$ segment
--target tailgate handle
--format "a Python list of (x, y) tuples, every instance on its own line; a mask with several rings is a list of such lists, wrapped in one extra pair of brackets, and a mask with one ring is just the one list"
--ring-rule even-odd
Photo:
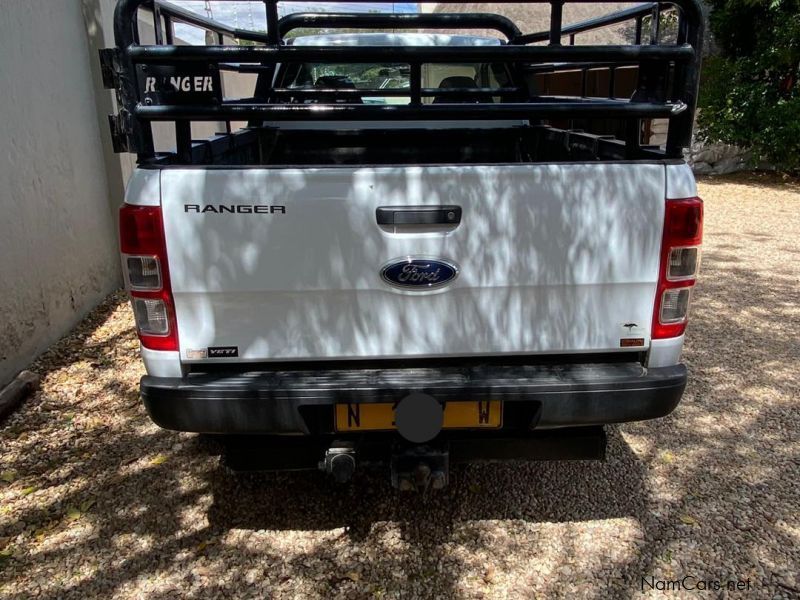
[(461, 222), (462, 210), (460, 206), (452, 205), (439, 205), (435, 206), (427, 205), (419, 206), (394, 206), (380, 207), (376, 209), (377, 224), (384, 225), (457, 225)]

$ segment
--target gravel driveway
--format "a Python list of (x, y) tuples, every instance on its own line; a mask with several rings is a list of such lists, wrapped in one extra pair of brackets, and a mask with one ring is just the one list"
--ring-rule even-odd
[(234, 477), (220, 467), (212, 444), (196, 436), (163, 431), (150, 423), (137, 397), (137, 382), (142, 373), (129, 307), (120, 293), (111, 298), (32, 367), (43, 375), (42, 389), (0, 428), (0, 598), (175, 597), (341, 597), (600, 598), (641, 596), (695, 596), (695, 592), (660, 592), (659, 581), (681, 579), (749, 582), (750, 591), (724, 592), (725, 597), (800, 598), (800, 307), (800, 186), (773, 178), (740, 176), (700, 182), (706, 205), (706, 239), (702, 277), (695, 296), (685, 355), (692, 377), (682, 405), (667, 419), (612, 428), (607, 462), (472, 466), (456, 472), (451, 488), (422, 502), (418, 496), (397, 495), (380, 476), (360, 476), (351, 487), (338, 488), (317, 473)]

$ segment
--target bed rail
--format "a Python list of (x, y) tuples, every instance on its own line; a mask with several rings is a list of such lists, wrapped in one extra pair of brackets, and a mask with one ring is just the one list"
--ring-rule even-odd
[[(110, 117), (115, 150), (137, 152), (140, 162), (154, 158), (152, 122), (174, 120), (179, 153), (191, 154), (190, 122), (248, 120), (251, 125), (284, 120), (337, 121), (476, 119), (526, 119), (533, 123), (560, 120), (611, 118), (627, 122), (630, 132), (639, 131), (641, 119), (668, 119), (668, 133), (663, 156), (678, 159), (690, 141), (697, 97), (704, 17), (698, 0), (647, 3), (583, 22), (564, 26), (562, 0), (524, 0), (516, 4), (550, 4), (550, 27), (545, 31), (523, 34), (513, 22), (499, 15), (446, 13), (439, 14), (299, 13), (279, 18), (277, 0), (264, 0), (267, 32), (236, 29), (159, 0), (119, 0), (114, 18), (116, 48), (100, 51), (106, 87), (117, 89), (119, 113)], [(377, 29), (491, 29), (500, 32), (507, 40), (495, 46), (303, 46), (286, 44), (284, 37), (292, 30), (305, 27)], [(509, 65), (515, 73), (581, 72), (584, 84), (580, 95), (566, 98), (518, 84), (501, 88), (423, 88), (421, 66), (432, 63), (500, 63)], [(410, 71), (410, 88), (404, 91), (369, 89), (288, 89), (273, 79), (278, 65), (294, 63), (362, 63), (366, 61), (406, 64)], [(585, 32), (628, 22), (633, 25), (634, 43), (613, 45), (576, 45), (576, 37)], [(259, 74), (251, 98), (228, 99), (221, 96), (220, 74), (223, 70)], [(175, 46), (174, 23), (185, 23), (211, 31), (217, 44), (204, 46)], [(615, 75), (621, 67), (638, 67), (636, 90), (628, 100), (614, 97)], [(608, 98), (586, 97), (586, 75), (599, 69), (608, 69)], [(137, 15), (140, 8), (153, 12), (156, 44), (140, 45)], [(677, 13), (677, 37), (669, 44), (660, 40), (661, 15), (668, 10)], [(368, 95), (410, 97), (407, 105), (370, 105), (350, 101)], [(635, 158), (638, 138), (632, 132), (625, 140)], [(650, 39), (643, 43), (643, 21), (650, 17)], [(500, 98), (494, 102), (463, 103), (466, 98)], [(248, 41), (256, 45), (226, 44), (226, 38)], [(316, 103), (290, 103), (290, 99), (317, 99)], [(436, 95), (436, 104), (424, 101)]]
[(495, 30), (510, 40), (520, 37), (522, 33), (510, 19), (501, 15), (486, 13), (374, 13), (369, 15), (370, 19), (365, 19), (363, 13), (292, 13), (281, 18), (277, 24), (282, 38), (294, 30), (304, 28), (330, 28), (387, 29), (438, 29)]

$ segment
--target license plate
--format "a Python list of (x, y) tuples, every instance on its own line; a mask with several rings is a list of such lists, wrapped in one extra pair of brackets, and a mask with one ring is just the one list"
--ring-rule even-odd
[[(335, 416), (335, 422), (336, 430), (341, 432), (377, 430), (391, 430), (396, 429), (395, 420), (395, 404), (389, 403), (349, 403), (336, 405)], [(445, 403), (443, 419), (443, 428), (448, 429), (483, 428), (499, 428), (502, 423), (502, 401), (455, 401)]]

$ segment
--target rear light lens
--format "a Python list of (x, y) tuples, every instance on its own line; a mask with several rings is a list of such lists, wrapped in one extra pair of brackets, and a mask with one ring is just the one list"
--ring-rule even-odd
[(696, 247), (685, 247), (681, 248), (672, 248), (669, 255), (668, 270), (666, 276), (669, 281), (677, 281), (695, 278), (699, 267), (700, 248)]
[(144, 298), (134, 298), (132, 300), (136, 324), (137, 328), (141, 333), (149, 335), (164, 336), (169, 334), (170, 328), (167, 307), (164, 301), (160, 299)]
[(161, 211), (160, 206), (144, 206), (124, 205), (120, 210), (120, 233), (121, 251), (125, 254), (135, 254), (160, 255), (164, 248), (164, 238)]
[(161, 210), (159, 206), (135, 206), (125, 204), (120, 211), (120, 239), (123, 256), (123, 267), (126, 284), (130, 292), (139, 339), (144, 347), (155, 350), (175, 351), (179, 348), (173, 298), (171, 290)]
[(158, 257), (154, 256), (126, 256), (125, 261), (126, 267), (125, 272), (128, 286), (132, 290), (142, 291), (145, 290), (158, 290), (162, 288), (160, 261)]
[(683, 334), (686, 328), (690, 299), (699, 269), (702, 234), (703, 204), (700, 198), (694, 197), (684, 199), (666, 200), (666, 206), (658, 286), (654, 308), (652, 332), (652, 339), (677, 337)]
[(662, 296), (661, 303), (661, 309), (659, 321), (663, 324), (670, 324), (681, 323), (685, 321), (687, 317), (691, 288), (676, 288), (665, 290)]

